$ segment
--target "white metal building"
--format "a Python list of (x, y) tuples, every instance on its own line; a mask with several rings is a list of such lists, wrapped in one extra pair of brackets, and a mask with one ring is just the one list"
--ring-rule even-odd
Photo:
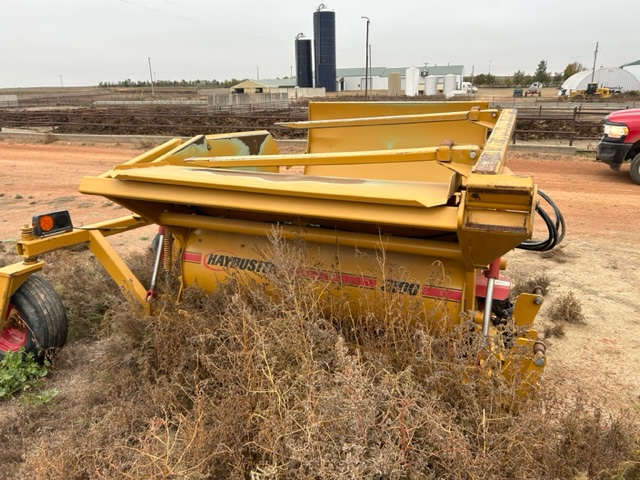
[(325, 96), (325, 91), (324, 87), (314, 88), (302, 88), (296, 87), (296, 78), (288, 78), (286, 79), (278, 79), (246, 80), (229, 88), (229, 93), (234, 94), (268, 94), (287, 93), (289, 99)]
[[(455, 76), (456, 88), (459, 88), (464, 78), (464, 65), (437, 66), (428, 65), (414, 68), (418, 68), (421, 76), (421, 83), (424, 89), (424, 78), (422, 75), (436, 78), (436, 84), (442, 86), (446, 76), (451, 75)], [(386, 90), (388, 87), (388, 78), (390, 73), (399, 73), (401, 76), (401, 88), (404, 92), (406, 88), (406, 73), (409, 67), (372, 67), (369, 73), (369, 81), (367, 86), (369, 90)], [(365, 68), (337, 68), (338, 86), (337, 91), (343, 91), (365, 90)], [(442, 91), (443, 87), (438, 87), (438, 91)]]
[[(395, 73), (401, 75), (401, 90), (406, 91), (407, 71), (418, 70), (419, 78), (417, 87), (420, 94), (424, 93), (428, 83), (433, 83), (435, 90), (426, 94), (433, 94), (445, 91), (445, 82), (453, 85), (450, 89), (460, 88), (464, 79), (464, 65), (439, 66), (428, 65), (417, 67), (372, 67), (368, 73), (367, 90), (387, 90), (389, 86), (389, 75)], [(229, 88), (230, 93), (274, 93), (288, 91), (290, 99), (296, 90), (303, 96), (324, 95), (324, 88), (300, 89), (295, 88), (296, 82), (295, 78), (281, 79), (246, 80)], [(336, 73), (336, 91), (365, 91), (365, 67), (356, 68), (337, 68)]]
[(597, 82), (599, 86), (622, 90), (622, 92), (631, 91), (640, 91), (640, 78), (633, 74), (626, 68), (601, 68), (594, 71), (590, 70), (586, 70), (575, 74), (570, 77), (560, 87), (568, 92), (572, 90), (581, 90), (587, 88), (587, 84), (591, 82), (593, 77), (593, 82)]

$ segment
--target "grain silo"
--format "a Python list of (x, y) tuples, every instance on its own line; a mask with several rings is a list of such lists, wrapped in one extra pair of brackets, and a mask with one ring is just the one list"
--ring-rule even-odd
[(419, 86), (420, 72), (418, 68), (414, 67), (410, 67), (406, 69), (405, 76), (406, 79), (405, 84), (405, 96), (417, 96), (419, 91)]
[(303, 38), (303, 34), (301, 33), (296, 36), (295, 45), (296, 67), (296, 71), (297, 87), (308, 88), (313, 87), (313, 78), (312, 69), (313, 65), (312, 60), (312, 47), (311, 40)]
[(431, 96), (438, 94), (437, 88), (437, 85), (438, 77), (431, 75), (432, 76), (428, 76), (424, 77), (425, 81), (424, 95)]
[(315, 77), (315, 88), (324, 87), (327, 92), (332, 92), (336, 91), (336, 47), (335, 24), (335, 12), (326, 10), (325, 4), (320, 4), (314, 15), (314, 43)]
[(443, 88), (443, 93), (446, 95), (456, 89), (456, 76), (451, 74), (448, 74), (444, 76)]

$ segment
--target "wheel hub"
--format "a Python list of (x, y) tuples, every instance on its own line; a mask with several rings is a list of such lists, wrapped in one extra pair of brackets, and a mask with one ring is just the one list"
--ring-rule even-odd
[(10, 305), (6, 315), (5, 321), (0, 336), (0, 351), (16, 351), (25, 345), (27, 337), (26, 326), (19, 313), (14, 307)]

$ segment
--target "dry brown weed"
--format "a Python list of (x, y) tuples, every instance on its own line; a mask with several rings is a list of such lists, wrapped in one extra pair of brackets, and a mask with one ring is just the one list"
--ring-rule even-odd
[(533, 273), (535, 274), (524, 276), (518, 276), (512, 285), (510, 295), (513, 300), (521, 293), (533, 293), (536, 288), (541, 288), (543, 292), (543, 296), (547, 294), (552, 280), (550, 276), (545, 273)]
[[(435, 331), (415, 321), (411, 307), (386, 297), (362, 306), (359, 316), (348, 317), (339, 294), (319, 303), (316, 291), (325, 287), (314, 280), (290, 274), (292, 268), (307, 267), (300, 252), (277, 240), (267, 254), (277, 267), (270, 275), (270, 287), (236, 276), (210, 295), (188, 288), (180, 305), (160, 297), (154, 317), (141, 316), (116, 297), (109, 300), (106, 312), (90, 298), (95, 294), (78, 288), (71, 292), (72, 303), (90, 310), (103, 321), (94, 334), (66, 347), (56, 362), (53, 381), (62, 392), (47, 406), (17, 408), (13, 417), (4, 417), (2, 460), (11, 476), (56, 479), (78, 478), (295, 479), (340, 478), (436, 478), (441, 479), (572, 478), (583, 472), (591, 478), (607, 478), (632, 472), (639, 459), (636, 429), (626, 413), (610, 417), (578, 397), (572, 403), (543, 390), (524, 400), (504, 377), (474, 366), (479, 342), (470, 324)], [(94, 276), (90, 260), (74, 261), (86, 272), (74, 272), (86, 281)], [(498, 358), (489, 357), (487, 363), (499, 369)], [(62, 382), (68, 375), (77, 378), (75, 385)], [(141, 257), (139, 269), (148, 268), (148, 258)], [(65, 301), (71, 290), (61, 291)]]
[(549, 309), (548, 314), (550, 319), (556, 322), (564, 322), (578, 324), (582, 324), (587, 323), (582, 309), (582, 305), (579, 299), (575, 296), (573, 292), (569, 292), (559, 297), (558, 297)]
[(538, 253), (541, 258), (552, 260), (558, 263), (566, 263), (571, 261), (577, 257), (573, 252), (570, 252), (566, 245), (560, 245), (550, 250)]

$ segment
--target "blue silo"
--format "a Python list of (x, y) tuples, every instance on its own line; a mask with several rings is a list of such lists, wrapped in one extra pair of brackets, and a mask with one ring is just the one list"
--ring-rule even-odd
[(297, 87), (313, 87), (313, 76), (312, 47), (311, 40), (302, 38), (302, 34), (299, 34), (296, 38), (295, 43), (296, 71)]
[(325, 4), (320, 4), (314, 15), (314, 43), (315, 65), (315, 87), (324, 87), (327, 92), (332, 92), (336, 91), (336, 46), (335, 23), (335, 12), (326, 10)]

